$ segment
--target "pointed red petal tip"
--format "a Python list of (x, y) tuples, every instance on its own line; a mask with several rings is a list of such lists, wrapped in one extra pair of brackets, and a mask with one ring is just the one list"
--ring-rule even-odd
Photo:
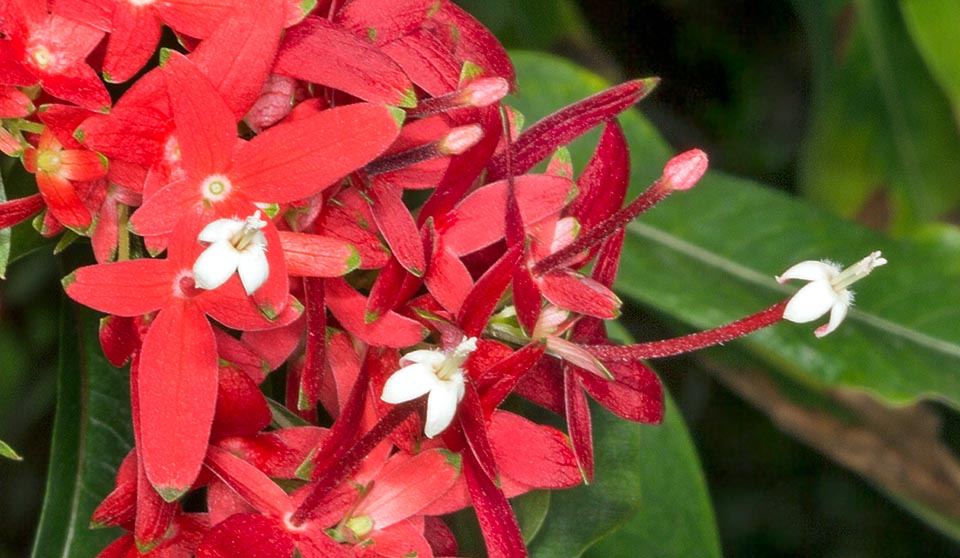
[(454, 128), (438, 143), (438, 150), (445, 155), (458, 155), (477, 144), (483, 136), (483, 130), (481, 126), (475, 124)]
[(664, 182), (674, 191), (686, 190), (692, 188), (700, 179), (706, 171), (708, 166), (708, 158), (705, 152), (699, 149), (692, 149), (676, 156), (669, 160), (665, 166), (663, 173)]
[(483, 78), (477, 79), (469, 83), (461, 92), (462, 98), (469, 105), (475, 107), (485, 107), (495, 103), (504, 97), (509, 91), (510, 86), (508, 81), (499, 77)]

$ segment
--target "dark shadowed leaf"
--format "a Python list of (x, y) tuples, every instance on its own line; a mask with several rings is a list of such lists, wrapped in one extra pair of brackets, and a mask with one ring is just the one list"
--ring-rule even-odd
[(125, 370), (112, 367), (101, 354), (97, 339), (97, 318), (92, 311), (81, 309), (73, 303), (65, 302), (61, 309), (59, 371), (56, 415), (44, 506), (32, 554), (33, 558), (64, 557), (88, 558), (95, 555), (121, 533), (115, 529), (89, 530), (92, 511), (112, 489), (117, 468), (132, 445), (132, 431), (130, 423), (128, 376)]

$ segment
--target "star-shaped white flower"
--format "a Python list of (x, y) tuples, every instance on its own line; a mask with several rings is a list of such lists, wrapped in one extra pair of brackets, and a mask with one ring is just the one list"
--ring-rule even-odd
[(205, 226), (198, 235), (198, 241), (211, 243), (199, 256), (193, 266), (193, 273), (196, 286), (203, 289), (214, 289), (225, 283), (237, 271), (247, 294), (252, 295), (269, 278), (269, 265), (265, 254), (267, 242), (264, 235), (260, 230), (268, 224), (260, 218), (260, 210), (244, 220), (233, 218), (216, 220)]
[(800, 289), (789, 301), (784, 311), (783, 318), (798, 323), (806, 323), (817, 319), (829, 311), (830, 315), (829, 322), (815, 329), (815, 334), (818, 338), (827, 335), (836, 329), (844, 319), (853, 300), (853, 293), (846, 288), (866, 276), (875, 268), (888, 263), (879, 251), (875, 251), (857, 263), (841, 271), (840, 266), (832, 262), (807, 260), (792, 266), (776, 279), (780, 284), (792, 279), (806, 280), (810, 282)]
[(461, 365), (476, 348), (476, 338), (466, 338), (451, 351), (427, 350), (417, 350), (406, 354), (400, 360), (401, 367), (385, 383), (381, 399), (392, 404), (396, 404), (410, 401), (428, 393), (426, 420), (424, 426), (424, 434), (431, 439), (444, 431), (451, 423), (456, 413), (457, 408), (465, 393), (465, 380)]

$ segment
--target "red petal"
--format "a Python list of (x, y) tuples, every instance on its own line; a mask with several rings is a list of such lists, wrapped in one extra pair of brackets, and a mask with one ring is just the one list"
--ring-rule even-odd
[(417, 322), (391, 311), (384, 314), (375, 322), (367, 324), (365, 315), (366, 299), (340, 278), (326, 280), (327, 292), (327, 305), (331, 312), (344, 328), (362, 340), (374, 346), (403, 348), (414, 345), (422, 340), (424, 331)]
[(139, 259), (134, 260), (89, 266), (80, 268), (63, 280), (66, 293), (77, 302), (106, 313), (124, 316), (136, 316), (148, 313), (167, 305), (173, 294), (173, 284), (175, 271), (167, 260)]
[(454, 556), (458, 554), (458, 548), (456, 539), (443, 520), (437, 517), (427, 516), (424, 519), (424, 536), (428, 541), (435, 556)]
[(536, 279), (544, 297), (557, 306), (575, 312), (604, 319), (612, 319), (619, 316), (620, 300), (612, 291), (598, 282), (573, 271), (560, 269), (548, 273)]
[(518, 266), (514, 271), (513, 282), (513, 298), (517, 314), (518, 321), (523, 329), (527, 332), (532, 332), (540, 315), (543, 304), (540, 290), (537, 285), (527, 266)]
[(304, 324), (296, 321), (286, 326), (265, 330), (244, 332), (242, 336), (243, 342), (256, 352), (265, 361), (267, 370), (274, 370), (287, 360), (299, 344)]
[(461, 62), (471, 62), (481, 68), (485, 77), (501, 77), (507, 80), (513, 89), (515, 82), (515, 73), (509, 57), (503, 47), (490, 31), (468, 13), (448, 0), (444, 0), (439, 10), (432, 16), (445, 31), (449, 30), (455, 41), (454, 53)]
[(126, 363), (141, 346), (140, 321), (131, 317), (115, 316), (107, 316), (101, 319), (99, 329), (99, 340), (104, 354), (109, 362), (115, 367), (119, 367)]
[(581, 387), (579, 379), (580, 375), (565, 367), (564, 376), (565, 412), (567, 423), (567, 427), (573, 447), (573, 451), (587, 481), (592, 481), (594, 473), (594, 456), (592, 440), (592, 420), (587, 399)]
[(191, 58), (199, 69), (207, 76), (232, 111), (237, 122), (243, 117), (257, 99), (273, 65), (283, 27), (284, 12), (273, 2), (249, 2), (246, 6), (224, 20), (210, 36), (191, 54)]
[(133, 77), (150, 59), (159, 43), (161, 32), (161, 26), (153, 8), (149, 6), (137, 6), (132, 3), (120, 1), (115, 3), (112, 22), (112, 27), (107, 46), (103, 70), (105, 80), (114, 83), (124, 82)]
[[(494, 243), (504, 237), (506, 208), (507, 180), (501, 180), (478, 189), (463, 200), (448, 218), (448, 227), (439, 227), (449, 248), (459, 255), (467, 254)], [(561, 210), (568, 200), (574, 184), (567, 178), (544, 175), (524, 175), (514, 178), (515, 193), (523, 222), (529, 225)]]
[(664, 413), (664, 395), (662, 386), (657, 375), (640, 361), (626, 363), (610, 362), (606, 366), (617, 379), (613, 381), (603, 380), (590, 373), (578, 373), (581, 383), (595, 399), (612, 412), (625, 419), (637, 422), (657, 424), (662, 421)]
[(488, 435), (486, 419), (475, 385), (468, 381), (465, 386), (465, 395), (458, 410), (458, 423), (462, 428), (464, 437), (477, 464), (490, 479), (496, 481), (498, 477), (498, 464)]
[(391, 249), (394, 256), (405, 269), (415, 276), (422, 276), (426, 269), (426, 262), (420, 235), (415, 222), (402, 198), (402, 191), (378, 178), (374, 178), (369, 193), (371, 197), (371, 207), (376, 223)]
[(324, 283), (321, 279), (307, 278), (303, 281), (304, 294), (306, 305), (306, 337), (304, 353), (304, 364), (301, 372), (297, 410), (306, 410), (314, 408), (320, 395), (321, 385), (325, 370), (327, 329), (326, 324), (326, 308), (324, 304)]
[(236, 119), (210, 80), (187, 57), (172, 51), (163, 69), (175, 124), (183, 168), (193, 177), (200, 180), (212, 174), (225, 172), (232, 159), (237, 139)]
[(382, 46), (418, 29), (431, 8), (435, 5), (435, 0), (394, 0), (390, 2), (383, 2), (379, 0), (354, 0), (346, 5), (337, 16), (337, 22), (359, 35), (368, 37), (375, 45)]
[(180, 509), (178, 504), (164, 501), (150, 484), (145, 473), (143, 459), (138, 459), (137, 496), (136, 514), (134, 528), (134, 536), (139, 548), (150, 549), (162, 543), (164, 538), (168, 536), (171, 525)]
[(90, 151), (76, 150), (65, 150), (60, 153), (61, 167), (58, 173), (62, 177), (72, 181), (91, 181), (106, 175), (107, 168), (106, 162), (95, 153)]
[(148, 478), (164, 499), (171, 501), (183, 494), (197, 477), (205, 454), (217, 399), (217, 353), (212, 329), (206, 318), (194, 304), (176, 303), (163, 309), (152, 323), (144, 340), (139, 369), (139, 401), (142, 459)]
[(319, 17), (309, 16), (303, 22), (287, 31), (278, 53), (274, 72), (341, 90), (366, 101), (383, 103), (396, 106), (410, 106), (415, 103), (413, 87), (402, 70), (380, 50), (339, 25)]
[(374, 481), (373, 486), (353, 515), (367, 514), (371, 515), (378, 530), (418, 514), (421, 510), (442, 495), (453, 486), (460, 473), (460, 461), (457, 455), (441, 449), (428, 449), (414, 456), (403, 454), (394, 454)]
[(485, 413), (487, 417), (509, 395), (520, 380), (534, 365), (542, 356), (546, 347), (544, 343), (530, 343), (512, 353), (508, 357), (485, 369), (483, 378), (477, 378), (476, 381), (482, 385), (486, 382), (490, 387), (482, 392), (482, 401)]
[(458, 312), (474, 285), (472, 277), (469, 271), (456, 254), (446, 248), (445, 241), (442, 236), (436, 235), (436, 243), (425, 278), (425, 282), (430, 292), (445, 309), (452, 313)]
[(211, 446), (207, 451), (206, 464), (214, 473), (218, 477), (260, 512), (275, 519), (282, 519), (284, 515), (292, 511), (293, 506), (287, 494), (272, 480), (264, 473), (252, 465), (226, 451), (215, 446)]
[(135, 519), (137, 499), (137, 483), (138, 467), (135, 448), (129, 452), (123, 461), (117, 473), (114, 489), (97, 507), (93, 513), (91, 523), (98, 526), (114, 526), (132, 523)]
[(330, 334), (328, 341), (327, 362), (331, 372), (324, 375), (320, 398), (327, 412), (335, 419), (340, 416), (341, 410), (348, 400), (352, 386), (356, 383), (356, 379), (360, 371), (360, 360), (353, 346), (351, 337), (343, 332), (337, 331)]
[(87, 109), (94, 111), (104, 112), (109, 109), (111, 102), (109, 94), (95, 71), (89, 66), (83, 63), (78, 63), (58, 74), (42, 76), (41, 81), (44, 91), (55, 97), (65, 100)]
[(260, 201), (286, 202), (306, 198), (326, 188), (342, 177), (369, 162), (385, 150), (396, 138), (400, 129), (393, 110), (381, 105), (359, 103), (322, 111), (310, 117), (280, 124), (265, 131), (239, 149), (231, 175), (250, 198)]
[(241, 556), (252, 558), (289, 558), (294, 555), (295, 547), (293, 539), (282, 529), (277, 521), (257, 514), (236, 514), (211, 529), (204, 537), (196, 553), (196, 558), (233, 558)]
[(565, 412), (563, 375), (559, 360), (553, 357), (540, 359), (530, 371), (522, 377), (515, 390), (517, 394), (529, 400), (562, 416)]
[[(515, 174), (525, 173), (540, 161), (556, 150), (559, 146), (567, 144), (601, 122), (612, 118), (630, 107), (648, 93), (657, 82), (649, 80), (634, 80), (608, 89), (562, 109), (542, 119), (521, 134), (513, 143), (512, 168), (508, 170)], [(505, 177), (508, 172), (505, 153), (500, 153), (490, 162), (488, 180), (495, 180)]]
[(431, 95), (438, 96), (456, 90), (462, 65), (444, 44), (433, 35), (425, 30), (419, 30), (381, 47), (382, 51), (397, 63), (415, 84)]
[(210, 435), (214, 439), (237, 435), (253, 435), (270, 425), (271, 413), (266, 400), (256, 384), (246, 373), (232, 366), (220, 366), (215, 416)]
[(466, 482), (480, 525), (490, 558), (524, 558), (527, 553), (516, 518), (504, 494), (473, 460), (472, 455), (468, 453), (463, 462)]
[(339, 206), (328, 206), (321, 217), (319, 227), (324, 235), (335, 237), (349, 243), (357, 250), (360, 257), (360, 269), (380, 269), (389, 261), (389, 255), (378, 237), (374, 235), (358, 222), (361, 217), (349, 209)]
[(23, 221), (37, 213), (44, 207), (45, 203), (40, 194), (33, 195), (4, 202), (0, 202), (0, 229), (5, 229)]
[(214, 331), (219, 359), (232, 365), (244, 372), (247, 377), (257, 384), (261, 384), (271, 369), (269, 364), (246, 343), (235, 338), (218, 328), (214, 328)]
[(51, 212), (59, 222), (68, 227), (82, 230), (90, 226), (92, 218), (83, 201), (70, 181), (58, 175), (40, 172), (36, 176), (37, 186), (44, 200)]
[(251, 437), (243, 437), (227, 438), (219, 441), (218, 446), (239, 457), (271, 477), (292, 479), (296, 477), (296, 471), (330, 433), (325, 429), (310, 426), (290, 428), (264, 433)]
[(114, 2), (106, 2), (94, 0), (57, 0), (52, 8), (57, 14), (73, 20), (81, 22), (98, 29), (109, 32), (112, 27), (112, 17), (114, 10)]
[(29, 115), (33, 111), (34, 107), (29, 97), (13, 86), (0, 86), (0, 118), (16, 118)]
[(578, 180), (579, 193), (567, 209), (567, 213), (575, 217), (585, 229), (592, 227), (619, 209), (624, 201), (630, 178), (630, 162), (628, 146), (622, 130), (614, 119), (606, 124), (594, 154)]
[(344, 275), (360, 265), (360, 257), (356, 249), (346, 241), (331, 237), (312, 234), (283, 231), (279, 231), (279, 237), (286, 263), (288, 275), (304, 277), (336, 277)]
[(568, 439), (562, 432), (548, 426), (539, 425), (518, 415), (503, 411), (498, 411), (493, 414), (490, 425), (490, 436), (503, 476), (530, 488), (544, 488), (551, 489), (564, 488), (576, 485), (583, 481)]
[(509, 284), (513, 274), (514, 267), (518, 264), (523, 248), (522, 244), (517, 244), (511, 248), (492, 266), (480, 278), (465, 300), (458, 315), (458, 320), (465, 335), (469, 337), (479, 337), (483, 331), (499, 300)]
[(155, 4), (161, 20), (166, 24), (178, 32), (196, 38), (203, 39), (215, 31), (225, 19), (231, 17), (238, 8), (236, 0), (166, 0)]

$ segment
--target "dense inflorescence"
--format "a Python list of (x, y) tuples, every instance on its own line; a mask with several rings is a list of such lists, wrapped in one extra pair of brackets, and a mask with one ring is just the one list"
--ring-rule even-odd
[[(622, 348), (608, 342), (603, 322), (618, 317), (620, 303), (612, 288), (627, 223), (671, 193), (692, 187), (706, 170), (706, 155), (695, 149), (666, 162), (662, 177), (626, 206), (629, 171), (627, 144), (615, 117), (649, 93), (656, 80), (629, 81), (565, 108), (524, 130), (520, 116), (501, 103), (516, 81), (510, 60), (494, 36), (449, 0), (249, 1), (4, 0), (0, 5), (0, 148), (36, 176), (37, 194), (0, 204), (0, 227), (32, 218), (40, 234), (89, 237), (96, 264), (78, 268), (62, 281), (69, 298), (106, 314), (99, 336), (106, 357), (117, 367), (129, 362), (135, 446), (120, 467), (114, 490), (97, 509), (92, 521), (128, 530), (100, 556), (302, 557), (456, 555), (456, 539), (439, 516), (473, 505), (491, 556), (523, 556), (527, 552), (507, 499), (530, 490), (568, 488), (594, 476), (588, 395), (626, 420), (655, 423), (663, 418), (663, 388), (642, 360), (718, 343), (783, 319), (785, 302), (710, 333)], [(499, 407), (513, 393), (566, 417), (567, 434)], [(576, 173), (562, 146), (598, 125), (603, 128), (593, 158)], [(281, 368), (287, 390), (283, 404), (267, 400), (258, 385)], [(159, 48), (164, 26), (178, 37), (176, 48)], [(201, 493), (204, 505), (183, 508), (184, 494)], [(124, 84), (114, 100), (105, 83)], [(826, 310), (846, 297), (815, 302)], [(784, 278), (816, 279), (790, 272)]]

